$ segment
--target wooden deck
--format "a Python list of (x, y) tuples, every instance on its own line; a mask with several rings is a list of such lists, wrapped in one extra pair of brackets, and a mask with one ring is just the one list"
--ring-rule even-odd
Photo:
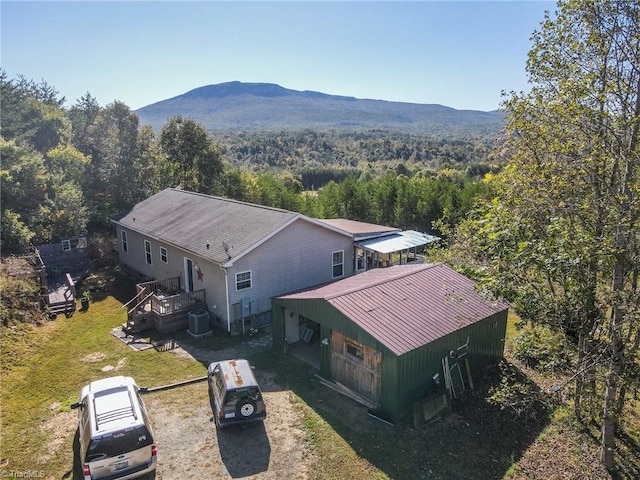
[(64, 313), (68, 317), (72, 316), (76, 309), (76, 285), (93, 271), (93, 266), (89, 260), (86, 248), (72, 248), (65, 250), (60, 242), (56, 244), (42, 245), (36, 247), (37, 255), (39, 260), (41, 292), (44, 302), (50, 314), (54, 316), (60, 313)]
[(128, 308), (127, 321), (122, 327), (127, 331), (135, 333), (152, 328), (161, 333), (166, 333), (189, 328), (189, 312), (198, 309), (206, 309), (205, 291), (185, 292), (180, 289), (180, 277), (165, 279), (167, 280), (146, 282), (136, 285), (137, 295), (124, 306)]

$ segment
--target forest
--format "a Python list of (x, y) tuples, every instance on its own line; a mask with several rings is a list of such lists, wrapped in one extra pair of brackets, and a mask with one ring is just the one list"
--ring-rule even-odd
[(196, 121), (178, 116), (170, 119), (157, 135), (149, 126), (141, 125), (135, 112), (120, 101), (101, 107), (89, 92), (68, 108), (56, 89), (44, 80), (37, 82), (21, 77), (10, 79), (1, 71), (0, 87), (3, 100), (1, 137), (2, 159), (2, 253), (19, 253), (29, 246), (53, 242), (72, 235), (109, 233), (111, 217), (164, 188), (176, 187), (299, 212), (319, 218), (346, 218), (439, 234), (457, 224), (472, 206), (476, 197), (488, 195), (490, 188), (484, 176), (499, 171), (499, 166), (490, 162), (491, 139), (447, 140), (379, 131), (357, 133), (293, 131), (222, 134), (216, 139)]

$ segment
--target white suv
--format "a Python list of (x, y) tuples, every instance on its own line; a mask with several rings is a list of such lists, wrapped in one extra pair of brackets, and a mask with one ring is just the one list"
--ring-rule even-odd
[(79, 455), (85, 480), (106, 479), (132, 479), (155, 471), (157, 462), (157, 449), (147, 411), (139, 394), (139, 388), (131, 377), (117, 376), (94, 381), (82, 388), (79, 401), (70, 407), (79, 409)]

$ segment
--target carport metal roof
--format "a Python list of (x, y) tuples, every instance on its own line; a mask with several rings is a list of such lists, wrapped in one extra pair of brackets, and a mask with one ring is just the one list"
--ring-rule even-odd
[(441, 238), (412, 230), (407, 230), (364, 241), (356, 242), (355, 246), (383, 254), (395, 252), (421, 246), (438, 241)]

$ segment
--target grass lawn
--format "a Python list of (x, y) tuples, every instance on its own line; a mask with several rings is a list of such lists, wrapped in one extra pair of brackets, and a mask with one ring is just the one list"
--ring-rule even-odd
[[(91, 381), (106, 376), (100, 369), (106, 365), (118, 367), (117, 374), (134, 376), (140, 385), (156, 385), (206, 375), (205, 367), (195, 362), (175, 358), (160, 362), (156, 350), (136, 352), (111, 336), (110, 330), (126, 321), (126, 313), (120, 301), (110, 294), (96, 295), (87, 312), (77, 312), (69, 319), (59, 314), (58, 319), (40, 326), (24, 325), (2, 328), (2, 451), (3, 471), (26, 471), (35, 469), (34, 458), (46, 474), (52, 473), (58, 479), (69, 470), (72, 464), (71, 445), (62, 445), (55, 451), (43, 452), (43, 446), (50, 443), (54, 427), (61, 428), (67, 425), (48, 425), (57, 414), (62, 413), (60, 421), (75, 420), (75, 412), (70, 412), (70, 406), (77, 398), (81, 387)], [(130, 288), (130, 281), (122, 275), (113, 293), (120, 294)], [(69, 428), (75, 431), (73, 422)]]

